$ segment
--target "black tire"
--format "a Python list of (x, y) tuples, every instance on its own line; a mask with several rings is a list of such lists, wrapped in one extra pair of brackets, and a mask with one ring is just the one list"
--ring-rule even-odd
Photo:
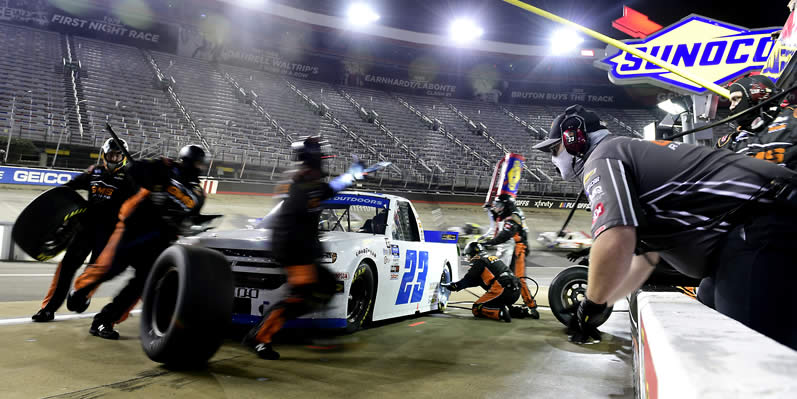
[(71, 188), (59, 186), (46, 191), (34, 199), (19, 215), (12, 229), (12, 237), (15, 242), (23, 251), (36, 260), (45, 261), (54, 257), (67, 248), (71, 242), (80, 225), (81, 218), (88, 208), (88, 202), (79, 194)]
[(367, 263), (361, 263), (355, 271), (354, 276), (349, 291), (347, 306), (347, 325), (345, 329), (345, 333), (351, 333), (356, 331), (363, 327), (369, 320), (372, 312), (375, 295), (375, 288), (373, 271)]
[(174, 245), (164, 251), (157, 259), (148, 277), (143, 295), (142, 321), (140, 326), (142, 348), (151, 360), (175, 367), (197, 368), (205, 365), (221, 345), (232, 318), (233, 298), (233, 276), (229, 263), (221, 253), (206, 248)]
[[(550, 309), (556, 318), (567, 327), (573, 314), (568, 311), (582, 299), (586, 293), (588, 272), (588, 268), (583, 266), (572, 266), (565, 269), (554, 277), (550, 285), (548, 295)], [(597, 317), (590, 318), (589, 324), (597, 327), (603, 324), (611, 314), (613, 307), (609, 306), (602, 314)]]

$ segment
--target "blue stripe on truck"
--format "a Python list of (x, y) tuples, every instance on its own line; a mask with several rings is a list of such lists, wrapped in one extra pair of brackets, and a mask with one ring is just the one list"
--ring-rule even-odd
[[(328, 329), (345, 328), (347, 325), (347, 320), (342, 318), (314, 319), (303, 319), (301, 318), (287, 321), (284, 328), (313, 328)], [(233, 314), (232, 321), (235, 324), (253, 325), (259, 323), (262, 317), (253, 315), (241, 314)]]

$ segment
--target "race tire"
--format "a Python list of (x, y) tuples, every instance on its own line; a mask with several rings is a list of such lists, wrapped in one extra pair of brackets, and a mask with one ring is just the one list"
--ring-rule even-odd
[(449, 265), (445, 265), (443, 269), (441, 276), (440, 283), (438, 286), (437, 292), (435, 293), (437, 301), (437, 312), (445, 312), (451, 291), (442, 287), (442, 284), (452, 282), (452, 277), (450, 267)]
[(220, 252), (200, 247), (173, 245), (164, 251), (155, 262), (145, 285), (140, 327), (142, 348), (151, 360), (175, 367), (194, 368), (204, 366), (221, 345), (232, 318), (234, 284), (232, 271), (226, 258)]
[(357, 268), (354, 273), (354, 277), (350, 286), (347, 304), (347, 324), (345, 330), (346, 333), (352, 333), (362, 328), (370, 319), (373, 309), (373, 305), (375, 297), (375, 281), (373, 272), (368, 264), (363, 262)]
[[(568, 326), (572, 315), (568, 310), (579, 303), (581, 299), (585, 297), (587, 286), (588, 268), (583, 266), (570, 266), (562, 271), (554, 277), (549, 288), (548, 296), (549, 304), (551, 310), (556, 319), (566, 326)], [(609, 306), (599, 316), (590, 318), (589, 324), (595, 327), (602, 325), (608, 318), (611, 314), (613, 307)]]
[(28, 204), (18, 217), (12, 228), (12, 236), (14, 241), (23, 251), (36, 260), (45, 261), (53, 258), (68, 247), (80, 226), (81, 218), (88, 208), (88, 202), (74, 190), (68, 187), (61, 186), (45, 191)]

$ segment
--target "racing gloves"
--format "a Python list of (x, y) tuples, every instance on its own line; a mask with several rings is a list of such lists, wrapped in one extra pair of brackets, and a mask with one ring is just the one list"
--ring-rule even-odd
[(333, 179), (329, 184), (334, 192), (339, 192), (351, 186), (354, 180), (362, 180), (364, 177), (364, 167), (360, 160), (354, 156), (354, 160), (347, 172)]
[(574, 313), (569, 322), (567, 333), (570, 341), (577, 344), (594, 343), (600, 342), (601, 338), (601, 334), (596, 327), (592, 326), (589, 322), (590, 318), (601, 314), (607, 308), (607, 304), (596, 304), (588, 299), (584, 299), (576, 306), (569, 309)]
[(454, 292), (461, 290), (461, 287), (455, 282), (451, 282), (453, 283), (442, 283), (441, 286), (442, 287)]

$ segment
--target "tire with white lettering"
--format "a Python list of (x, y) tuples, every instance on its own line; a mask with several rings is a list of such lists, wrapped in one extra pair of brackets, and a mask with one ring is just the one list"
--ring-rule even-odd
[(364, 262), (355, 269), (354, 276), (349, 291), (347, 306), (347, 325), (345, 329), (345, 333), (351, 333), (356, 331), (363, 327), (363, 325), (369, 321), (373, 307), (375, 292), (374, 276), (373, 272), (368, 264)]
[(173, 245), (164, 251), (155, 262), (145, 285), (140, 328), (142, 348), (151, 360), (175, 367), (192, 368), (204, 366), (221, 345), (232, 318), (233, 300), (233, 276), (229, 263), (223, 255), (216, 251), (199, 247)]
[(14, 241), (23, 251), (36, 260), (45, 261), (54, 257), (67, 248), (80, 226), (81, 218), (88, 208), (88, 202), (74, 190), (68, 187), (59, 186), (45, 191), (28, 204), (18, 217), (12, 229), (12, 237)]
[[(548, 295), (549, 305), (552, 312), (557, 319), (567, 327), (572, 316), (572, 310), (586, 296), (587, 284), (588, 268), (583, 266), (572, 266), (565, 269), (555, 276), (550, 285)], [(591, 318), (589, 324), (597, 327), (603, 324), (611, 314), (613, 307), (609, 306), (604, 312), (596, 317)]]

